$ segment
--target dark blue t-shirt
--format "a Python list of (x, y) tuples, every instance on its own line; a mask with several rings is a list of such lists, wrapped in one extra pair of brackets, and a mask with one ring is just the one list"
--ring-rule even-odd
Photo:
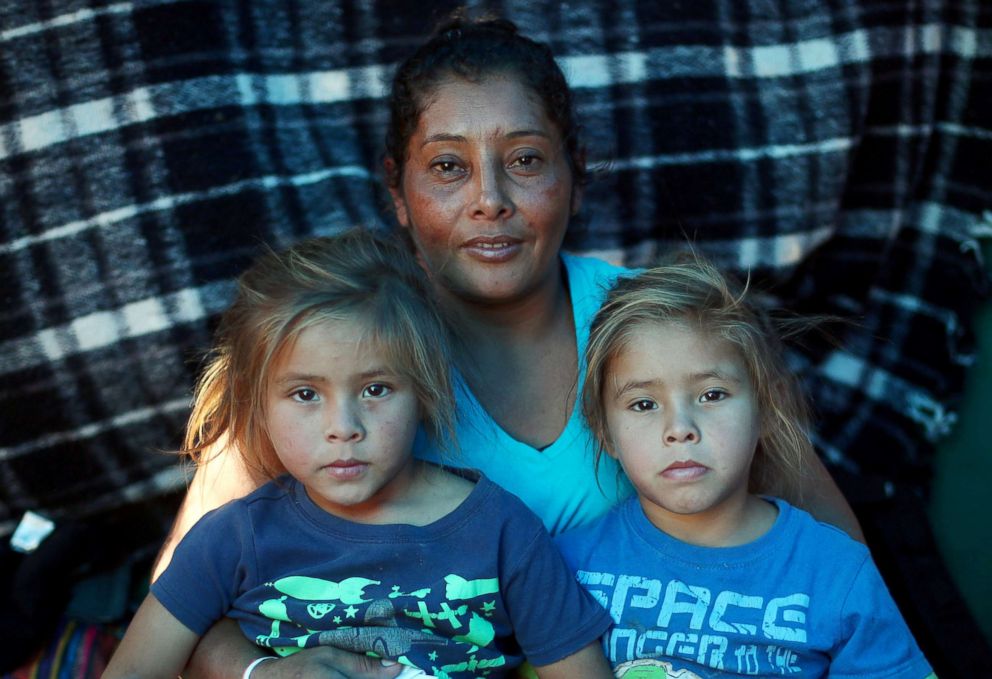
[(284, 477), (207, 515), (193, 527), (177, 549), (169, 568), (152, 587), (152, 594), (182, 623), (200, 635), (225, 614), (237, 620), (248, 638), (284, 656), (305, 647), (328, 645), (397, 660), (431, 674), (459, 677), (503, 674), (526, 659), (538, 666), (562, 659), (598, 639), (609, 625), (609, 617), (574, 579), (539, 520), (520, 500), (483, 477), (463, 503), (451, 513), (428, 526), (358, 524), (330, 515), (312, 502), (301, 485), (290, 477)]

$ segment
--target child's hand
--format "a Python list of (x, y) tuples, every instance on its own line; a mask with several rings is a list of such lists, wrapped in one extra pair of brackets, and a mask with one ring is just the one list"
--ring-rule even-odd
[(252, 672), (251, 679), (393, 679), (401, 673), (405, 666), (394, 663), (389, 666), (384, 665), (383, 661), (332, 647), (317, 647), (303, 650), (290, 656), (274, 661), (261, 663)]

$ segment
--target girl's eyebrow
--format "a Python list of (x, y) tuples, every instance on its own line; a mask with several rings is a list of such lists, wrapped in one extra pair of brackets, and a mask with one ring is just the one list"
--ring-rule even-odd
[[(278, 378), (275, 382), (282, 384), (296, 382), (304, 382), (325, 383), (329, 381), (325, 376), (307, 373), (286, 373)], [(395, 375), (395, 371), (390, 370), (384, 367), (376, 367), (359, 373), (357, 377), (362, 380)]]
[(618, 385), (615, 391), (615, 396), (618, 397), (629, 391), (645, 389), (661, 384), (661, 380), (632, 380), (620, 385)]
[[(724, 371), (714, 368), (688, 374), (688, 378), (689, 382), (694, 383), (713, 379), (738, 384), (742, 383), (743, 379), (736, 374), (736, 371)], [(629, 391), (644, 389), (664, 385), (664, 380), (656, 378), (645, 380), (631, 380), (623, 384), (618, 386), (615, 392), (615, 396), (620, 396)]]
[(287, 374), (280, 375), (276, 381), (276, 383), (281, 384), (295, 382), (326, 382), (325, 378), (319, 375), (303, 373), (285, 373)]
[(397, 372), (384, 367), (383, 367), (381, 368), (376, 368), (360, 373), (359, 377), (364, 380), (379, 377), (385, 377), (394, 376)]
[(703, 381), (710, 379), (739, 383), (743, 380), (736, 373), (736, 371), (724, 371), (717, 368), (712, 369), (690, 374), (690, 380), (694, 382)]

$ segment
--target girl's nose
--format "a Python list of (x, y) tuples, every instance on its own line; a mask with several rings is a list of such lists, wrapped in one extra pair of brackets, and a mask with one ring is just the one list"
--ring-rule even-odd
[(366, 434), (360, 419), (351, 407), (337, 405), (330, 408), (325, 429), (325, 437), (328, 441), (338, 443), (361, 441)]
[(690, 443), (698, 443), (700, 439), (700, 433), (690, 413), (682, 408), (673, 408), (668, 415), (665, 425), (665, 430), (663, 436), (665, 445), (672, 445)]
[(508, 217), (513, 213), (514, 207), (507, 191), (507, 180), (500, 161), (497, 159), (490, 162), (481, 162), (478, 167), (475, 178), (474, 194), (470, 208), (471, 215), (475, 218), (491, 221)]

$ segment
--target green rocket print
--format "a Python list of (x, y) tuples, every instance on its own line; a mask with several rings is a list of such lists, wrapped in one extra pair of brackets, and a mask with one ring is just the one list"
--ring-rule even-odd
[(467, 580), (456, 574), (450, 574), (445, 577), (446, 587), (445, 595), (448, 600), (461, 600), (470, 599), (484, 595), (498, 593), (499, 589), (499, 583), (497, 578), (487, 579)]
[(469, 634), (453, 637), (453, 640), (471, 644), (472, 648), (467, 652), (472, 653), (480, 647), (488, 646), (495, 639), (495, 630), (491, 623), (480, 617), (477, 613), (473, 612), (469, 624)]
[(379, 585), (379, 581), (356, 577), (347, 578), (338, 583), (321, 579), (301, 576), (290, 576), (276, 581), (272, 584), (275, 589), (296, 599), (314, 601), (338, 600), (344, 604), (366, 603), (372, 599), (364, 599), (364, 588), (371, 585)]
[(254, 639), (259, 645), (272, 648), (280, 655), (287, 655), (309, 646), (328, 645), (354, 652), (393, 659), (443, 679), (456, 675), (488, 673), (505, 666), (507, 659), (493, 646), (497, 631), (490, 619), (496, 612), (500, 589), (498, 578), (469, 579), (452, 572), (443, 578), (443, 592), (427, 587), (405, 591), (399, 586), (363, 577), (350, 577), (337, 581), (301, 576), (282, 577), (268, 584), (279, 595), (259, 603), (258, 612), (271, 623), (267, 634), (260, 634)]

